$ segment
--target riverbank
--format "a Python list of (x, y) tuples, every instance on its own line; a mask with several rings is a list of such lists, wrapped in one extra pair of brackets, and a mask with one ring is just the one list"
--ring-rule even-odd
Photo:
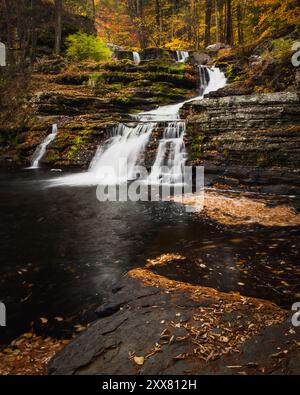
[[(101, 325), (105, 326), (114, 321), (120, 311), (115, 307), (130, 295), (133, 304), (139, 306), (141, 293), (146, 292), (141, 282), (143, 277), (155, 280), (160, 292), (151, 297), (145, 296), (142, 301), (150, 308), (165, 300), (164, 282), (172, 281), (180, 289), (200, 290), (204, 294), (225, 298), (226, 303), (240, 303), (241, 299), (229, 293), (240, 294), (248, 300), (259, 298), (264, 306), (272, 306), (271, 311), (279, 312), (280, 317), (288, 317), (292, 302), (299, 301), (299, 228), (295, 204), (288, 205), (288, 198), (251, 198), (228, 192), (207, 191), (207, 201), (204, 212), (187, 214), (184, 205), (172, 203), (101, 203), (96, 201), (94, 188), (82, 187), (45, 188), (47, 180), (58, 176), (50, 172), (39, 170), (33, 173), (26, 171), (1, 174), (1, 209), (3, 213), (1, 231), (1, 243), (6, 259), (2, 261), (0, 287), (2, 294), (6, 295), (5, 303), (8, 307), (9, 321), (8, 334), (14, 334), (2, 349), (12, 348), (12, 355), (4, 353), (1, 357), (3, 367), (11, 357), (11, 372), (23, 371), (19, 361), (16, 366), (14, 362), (19, 353), (14, 347), (8, 346), (9, 342), (24, 332), (36, 333), (45, 352), (40, 359), (34, 348), (32, 356), (38, 366), (39, 372), (45, 372), (45, 360), (65, 344), (56, 339), (71, 339), (77, 325), (84, 331), (88, 323), (97, 322), (97, 316), (107, 316)], [(165, 328), (155, 320), (155, 332), (141, 355), (145, 357), (150, 353), (155, 340)], [(217, 303), (212, 310), (207, 310), (205, 320), (210, 323), (209, 313), (217, 317), (221, 310)], [(190, 305), (173, 308), (175, 320), (177, 312), (191, 314)], [(242, 365), (237, 359), (239, 354), (234, 353), (230, 365)], [(183, 352), (190, 353), (192, 345), (183, 342)], [(131, 275), (137, 276), (136, 285), (131, 289)], [(135, 341), (133, 337), (131, 352), (138, 351)], [(138, 317), (131, 325), (143, 325)], [(7, 240), (14, 240), (13, 248), (9, 248)], [(126, 360), (126, 366), (135, 366), (130, 359)], [(19, 215), (10, 220), (17, 207)], [(145, 330), (138, 326), (136, 336)], [(216, 348), (216, 355), (219, 347), (217, 342), (210, 345)], [(44, 340), (50, 337), (49, 348)], [(262, 333), (264, 326), (260, 326), (257, 330)], [(187, 297), (193, 298), (193, 290)], [(36, 342), (34, 337), (27, 342)]]
[(173, 281), (144, 269), (138, 269), (130, 272), (113, 292), (110, 298), (97, 311), (98, 315), (104, 317), (95, 322), (90, 328), (54, 357), (49, 364), (49, 374), (238, 374), (242, 375), (255, 374), (299, 374), (299, 335), (292, 326), (288, 318), (288, 313), (269, 302), (245, 297), (233, 293), (225, 294), (209, 288), (191, 286), (190, 284)]
[(15, 340), (0, 353), (0, 371), (2, 375), (11, 374), (35, 375), (46, 374), (215, 374), (238, 375), (299, 374), (300, 338), (299, 331), (291, 325), (290, 313), (267, 301), (244, 297), (237, 293), (222, 293), (210, 288), (192, 286), (187, 283), (178, 282), (155, 274), (147, 269), (137, 269), (130, 272), (118, 285), (107, 300), (97, 311), (98, 316), (102, 317), (85, 330), (70, 343), (70, 340), (43, 339), (31, 333), (27, 333)]

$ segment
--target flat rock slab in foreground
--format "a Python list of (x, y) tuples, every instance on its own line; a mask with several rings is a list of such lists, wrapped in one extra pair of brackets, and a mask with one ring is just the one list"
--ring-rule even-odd
[(250, 374), (254, 373), (265, 374), (275, 373), (292, 374), (300, 373), (300, 330), (292, 327), (285, 311), (272, 303), (256, 299), (243, 297), (238, 294), (226, 294), (210, 289), (169, 280), (148, 270), (137, 269), (129, 273), (108, 298), (109, 302), (101, 306), (97, 312), (101, 318), (91, 325), (88, 330), (77, 338), (54, 357), (49, 364), (49, 374), (211, 374)]

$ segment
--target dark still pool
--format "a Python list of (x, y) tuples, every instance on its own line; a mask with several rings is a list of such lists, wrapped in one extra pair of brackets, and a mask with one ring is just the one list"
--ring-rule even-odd
[(186, 212), (183, 206), (173, 203), (109, 202), (101, 203), (96, 199), (96, 187), (47, 187), (47, 180), (58, 175), (43, 171), (18, 171), (0, 170), (0, 208), (1, 212), (0, 245), (0, 300), (5, 304), (7, 312), (7, 326), (0, 328), (1, 342), (4, 343), (31, 329), (46, 335), (59, 336), (69, 336), (74, 330), (74, 325), (85, 324), (95, 319), (94, 311), (109, 292), (130, 269), (145, 266), (148, 259), (154, 259), (164, 254), (179, 254), (185, 259), (172, 260), (169, 264), (153, 269), (158, 273), (173, 279), (215, 288), (222, 291), (238, 291), (244, 295), (271, 300), (289, 309), (291, 305), (300, 295), (299, 228), (280, 228), (256, 226), (224, 227), (201, 216)]

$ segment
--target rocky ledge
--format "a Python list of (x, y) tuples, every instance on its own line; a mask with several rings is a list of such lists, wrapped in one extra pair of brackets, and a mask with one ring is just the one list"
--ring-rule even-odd
[(220, 184), (226, 187), (242, 186), (248, 189), (258, 189), (262, 192), (300, 194), (299, 176), (300, 170), (300, 103), (299, 94), (291, 92), (276, 93), (230, 96), (215, 98), (210, 98), (185, 104), (182, 110), (182, 116), (187, 119), (187, 136), (186, 140), (190, 155), (190, 164), (195, 165), (204, 164), (206, 171), (206, 179), (209, 184)]
[(151, 110), (160, 106), (184, 101), (195, 94), (194, 90), (197, 83), (197, 67), (176, 62), (170, 57), (166, 59), (146, 61), (138, 65), (128, 60), (97, 63), (67, 64), (63, 59), (43, 60), (35, 65), (31, 79), (30, 91), (24, 105), (24, 110), (27, 114), (25, 119), (20, 123), (12, 121), (9, 126), (3, 123), (0, 128), (0, 163), (15, 165), (28, 165), (36, 148), (50, 131), (53, 123), (58, 124), (58, 136), (50, 145), (41, 163), (53, 167), (74, 167), (87, 168), (97, 149), (98, 145), (103, 143), (110, 135), (110, 126), (122, 122), (133, 121), (129, 114)]
[(97, 311), (100, 318), (95, 322), (82, 334), (57, 354), (49, 363), (49, 374), (186, 374), (258, 374), (283, 373), (296, 374), (300, 372), (299, 333), (293, 328), (286, 312), (271, 302), (241, 296), (237, 293), (221, 293), (209, 288), (201, 287), (171, 280), (145, 269), (134, 269), (112, 291), (107, 300)]

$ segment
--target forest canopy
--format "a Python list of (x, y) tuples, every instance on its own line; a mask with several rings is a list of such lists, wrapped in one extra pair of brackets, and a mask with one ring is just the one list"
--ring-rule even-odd
[(298, 39), (300, 32), (300, 11), (299, 0), (34, 0), (0, 0), (0, 38), (11, 49), (20, 50), (24, 57), (35, 57), (37, 48), (57, 54), (66, 49), (66, 40), (68, 36), (80, 32), (99, 36), (104, 42), (132, 50), (150, 47), (157, 47), (174, 50), (196, 50), (215, 43), (222, 43), (232, 46), (241, 46), (266, 40), (274, 39), (292, 34), (294, 39)]
[(99, 34), (108, 41), (121, 46), (143, 48), (149, 46), (163, 47), (171, 49), (198, 49), (213, 43), (220, 42), (232, 45), (240, 45), (250, 42), (257, 41), (264, 38), (284, 35), (296, 29), (300, 32), (300, 8), (298, 0), (154, 0), (99, 0), (97, 6), (97, 23)]

